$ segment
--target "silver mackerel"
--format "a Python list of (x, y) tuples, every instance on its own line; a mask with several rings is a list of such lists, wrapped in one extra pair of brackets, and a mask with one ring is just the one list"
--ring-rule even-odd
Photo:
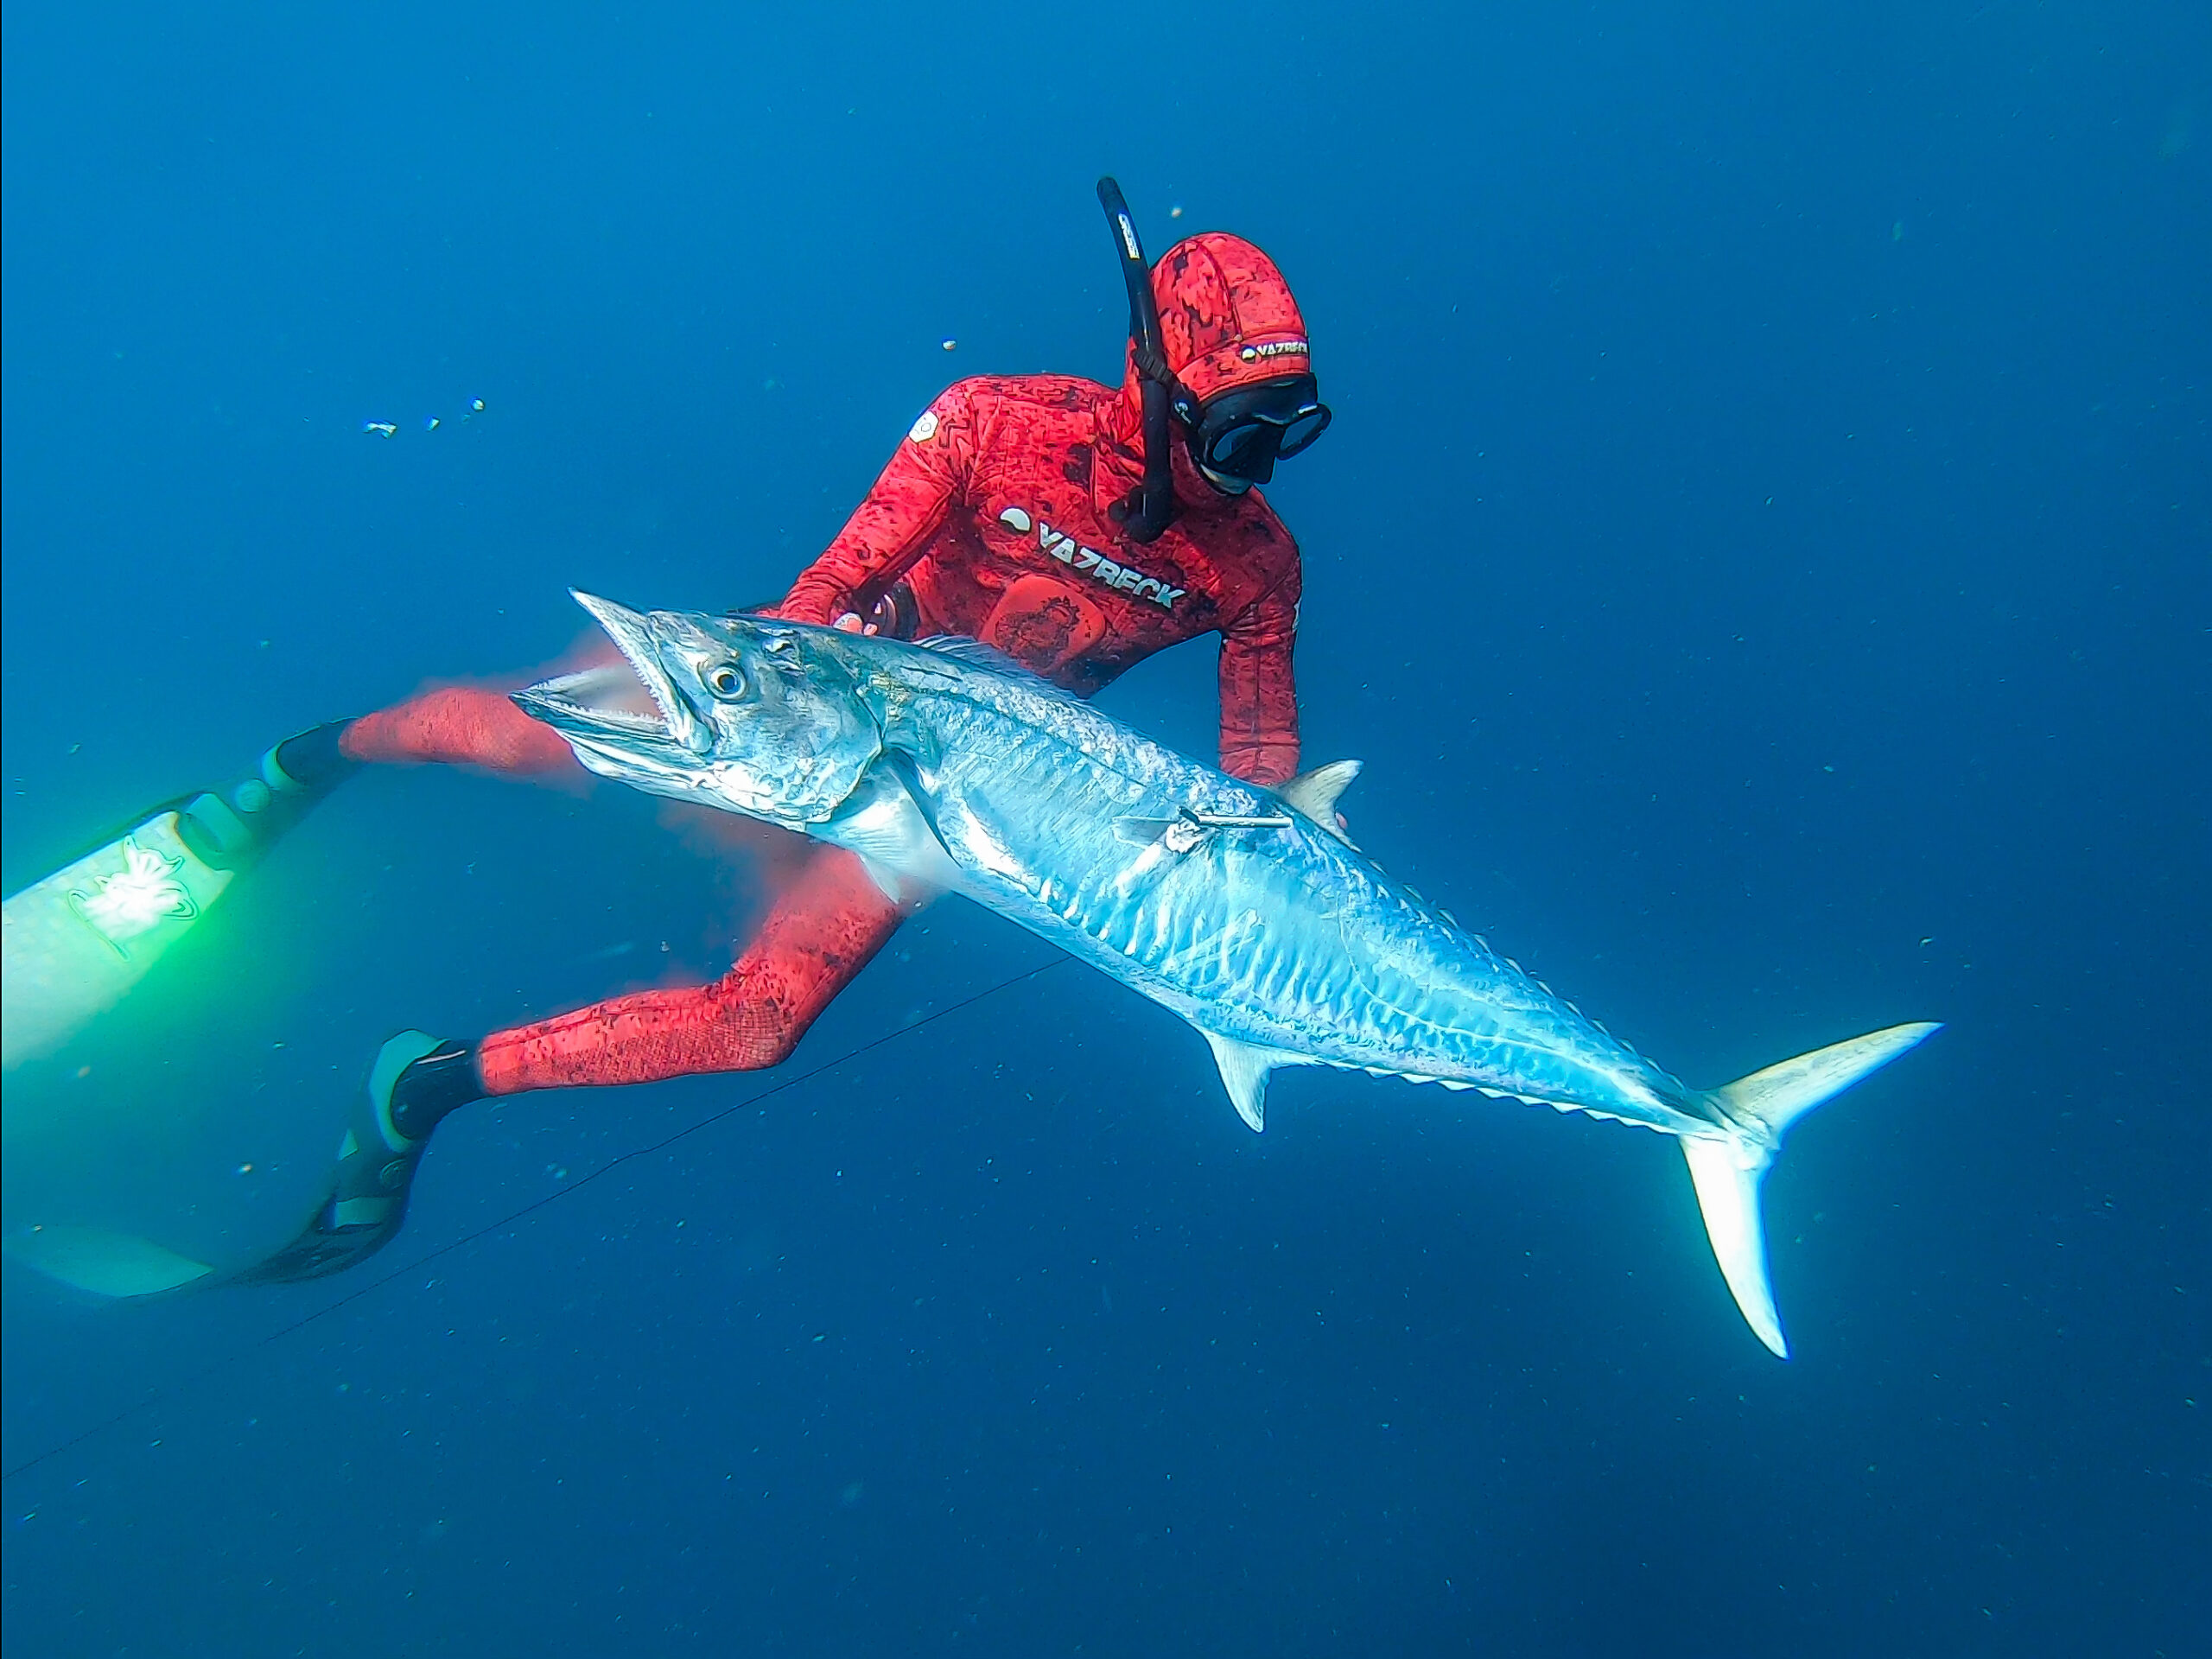
[(774, 822), (859, 853), (885, 890), (902, 898), (949, 887), (1020, 924), (1181, 1016), (1208, 1039), (1232, 1103), (1254, 1130), (1263, 1128), (1266, 1077), (1274, 1067), (1319, 1064), (1369, 1071), (1639, 1124), (1676, 1138), (1689, 1166), (1716, 1258), (1747, 1322), (1776, 1355), (1788, 1352), (1770, 1289), (1758, 1202), (1760, 1181), (1791, 1121), (1923, 1039), (1933, 1024), (1897, 1026), (1787, 1061), (1715, 1090), (1694, 1090), (1640, 1056), (1380, 869), (1338, 832), (1333, 802), (1357, 766), (1325, 766), (1275, 791), (1249, 785), (1167, 748), (971, 641), (908, 644), (759, 619), (635, 611), (579, 594), (633, 668), (647, 698), (607, 696), (607, 676), (568, 677), (518, 694), (519, 705), (563, 734), (588, 768), (638, 787)]

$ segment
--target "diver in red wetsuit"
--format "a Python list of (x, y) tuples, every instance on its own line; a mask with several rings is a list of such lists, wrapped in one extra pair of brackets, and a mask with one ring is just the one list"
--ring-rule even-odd
[[(785, 619), (917, 636), (970, 634), (1086, 697), (1154, 652), (1205, 633), (1219, 633), (1220, 758), (1224, 771), (1261, 785), (1285, 782), (1296, 772), (1299, 741), (1292, 658), (1301, 585), (1298, 548), (1255, 486), (1325, 429), (1304, 322), (1281, 274), (1256, 246), (1219, 232), (1188, 238), (1147, 269), (1117, 188), (1100, 184), (1130, 289), (1133, 340), (1119, 388), (1067, 376), (978, 377), (952, 385), (917, 419), (864, 501), (776, 609)], [(406, 1032), (384, 1046), (348, 1132), (332, 1198), (298, 1241), (245, 1276), (287, 1281), (335, 1271), (381, 1247), (398, 1229), (415, 1165), (437, 1122), (468, 1101), (543, 1088), (623, 1084), (776, 1065), (911, 912), (880, 890), (851, 853), (817, 847), (726, 976), (710, 985), (642, 991), (462, 1044)], [(349, 762), (460, 761), (523, 774), (574, 766), (567, 744), (493, 692), (451, 688), (301, 739), (277, 753), (296, 772), (342, 771)]]

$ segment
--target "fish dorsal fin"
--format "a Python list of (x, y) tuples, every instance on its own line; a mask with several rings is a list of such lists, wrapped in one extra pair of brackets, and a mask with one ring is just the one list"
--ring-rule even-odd
[(1060, 698), (1071, 698), (1072, 695), (1040, 675), (1035, 670), (997, 647), (965, 635), (938, 635), (921, 638), (912, 642), (916, 647), (1049, 691)]
[(1001, 650), (968, 635), (950, 634), (926, 636), (912, 641), (917, 647), (1012, 677), (1039, 677), (1033, 671)]
[(1308, 770), (1280, 786), (1276, 792), (1293, 807), (1348, 845), (1357, 847), (1337, 822), (1336, 803), (1345, 787), (1360, 773), (1363, 764), (1357, 760), (1343, 760)]

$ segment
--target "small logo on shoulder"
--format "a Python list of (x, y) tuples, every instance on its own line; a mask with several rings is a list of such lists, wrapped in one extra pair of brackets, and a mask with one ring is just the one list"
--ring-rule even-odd
[(1300, 340), (1243, 345), (1238, 349), (1239, 359), (1247, 363), (1288, 356), (1310, 356), (1310, 346), (1306, 341)]
[(939, 426), (939, 416), (932, 410), (925, 410), (914, 422), (908, 433), (909, 439), (918, 444), (929, 442), (936, 434)]

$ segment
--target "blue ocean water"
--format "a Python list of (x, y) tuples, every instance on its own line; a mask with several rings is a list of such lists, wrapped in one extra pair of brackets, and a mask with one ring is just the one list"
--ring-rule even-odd
[[(1264, 1138), (1236, 1122), (1195, 1036), (1007, 926), (948, 902), (903, 933), (780, 1071), (472, 1108), (439, 1132), (399, 1243), (348, 1277), (103, 1307), (6, 1268), (4, 1618), (22, 1655), (874, 1653), (2192, 1653), (2212, 1636), (2206, 1018), (2208, 632), (2212, 624), (2212, 22), (2200, 6), (1993, 0), (1861, 6), (967, 8), (67, 7), (11, 5), (0, 67), (6, 887), (310, 722), (555, 658), (582, 629), (564, 588), (707, 609), (772, 595), (834, 533), (918, 407), (958, 373), (1118, 371), (1126, 310), (1090, 185), (1116, 172), (1156, 251), (1187, 229), (1234, 229), (1277, 257), (1306, 309), (1335, 428), (1272, 489), (1308, 561), (1299, 664), (1308, 755), (1369, 762), (1348, 807), (1363, 845), (1659, 1060), (1701, 1084), (1893, 1020), (1948, 1020), (1938, 1039), (1798, 1127), (1766, 1196), (1789, 1363), (1763, 1352), (1720, 1287), (1672, 1149), (1624, 1128), (1327, 1072), (1280, 1078)], [(759, 893), (649, 802), (422, 768), (351, 781), (65, 1063), (10, 1079), (6, 1225), (61, 1213), (240, 1259), (296, 1227), (367, 1057), (400, 1026), (468, 1034), (721, 964)], [(1200, 644), (1151, 662), (1106, 694), (1115, 713), (1203, 753), (1211, 739), (1211, 652)]]

